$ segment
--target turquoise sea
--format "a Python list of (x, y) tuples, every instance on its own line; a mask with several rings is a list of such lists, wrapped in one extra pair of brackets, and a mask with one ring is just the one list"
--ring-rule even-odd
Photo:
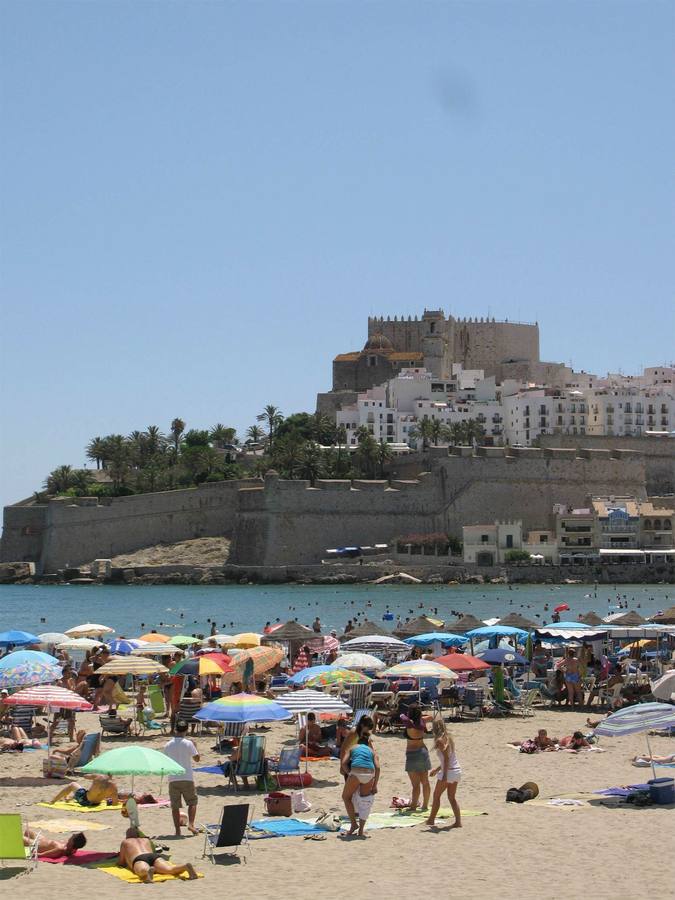
[(431, 586), (304, 586), (294, 585), (260, 586), (0, 586), (0, 632), (13, 627), (38, 633), (63, 630), (88, 621), (112, 626), (120, 636), (135, 637), (153, 628), (169, 633), (208, 634), (213, 620), (219, 632), (261, 631), (267, 621), (295, 619), (309, 625), (317, 614), (325, 631), (336, 627), (340, 632), (347, 621), (358, 613), (391, 629), (395, 623), (382, 621), (387, 610), (403, 619), (425, 613), (447, 621), (454, 618), (454, 610), (474, 614), (479, 620), (516, 611), (537, 622), (549, 622), (553, 607), (565, 601), (571, 608), (561, 618), (572, 619), (592, 609), (601, 616), (617, 610), (619, 597), (645, 617), (674, 605), (675, 585), (626, 585), (593, 587), (588, 585), (519, 585)]

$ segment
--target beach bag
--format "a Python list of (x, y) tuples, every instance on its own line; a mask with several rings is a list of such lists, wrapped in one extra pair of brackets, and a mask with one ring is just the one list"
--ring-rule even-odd
[(282, 792), (270, 792), (264, 799), (267, 814), (271, 816), (283, 816), (290, 817), (292, 814), (292, 799), (290, 795)]
[(536, 753), (538, 749), (536, 745), (533, 740), (528, 739), (522, 742), (519, 748), (519, 752), (529, 754)]
[(256, 776), (256, 787), (258, 790), (271, 791), (275, 791), (279, 786), (278, 781), (276, 776), (268, 773)]
[(339, 832), (341, 827), (341, 820), (337, 815), (320, 810), (315, 821), (316, 825), (321, 827), (330, 832)]
[(66, 776), (68, 771), (68, 760), (64, 758), (54, 757), (48, 757), (42, 761), (43, 777), (51, 777), (62, 778)]
[(296, 791), (291, 792), (292, 809), (294, 813), (308, 812), (311, 808), (311, 803), (306, 798), (303, 790)]

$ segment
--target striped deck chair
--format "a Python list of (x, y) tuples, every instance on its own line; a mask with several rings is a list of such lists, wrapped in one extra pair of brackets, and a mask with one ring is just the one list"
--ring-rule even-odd
[(347, 702), (350, 707), (355, 710), (360, 710), (367, 709), (371, 690), (370, 682), (362, 684), (353, 684), (348, 686), (348, 697)]
[(22, 706), (16, 706), (11, 708), (10, 713), (10, 726), (14, 726), (22, 728), (30, 738), (32, 735), (33, 721), (37, 711), (36, 707)]
[(236, 792), (238, 788), (237, 778), (248, 779), (263, 775), (265, 767), (265, 738), (261, 735), (249, 735), (242, 737), (239, 747), (239, 759), (230, 766), (229, 782)]

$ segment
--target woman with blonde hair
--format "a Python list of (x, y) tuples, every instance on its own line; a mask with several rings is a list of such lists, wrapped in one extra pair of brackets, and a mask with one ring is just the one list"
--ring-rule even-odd
[(453, 738), (445, 730), (436, 736), (434, 743), (439, 765), (431, 771), (430, 775), (437, 775), (429, 817), (426, 821), (426, 825), (433, 826), (440, 807), (442, 796), (446, 791), (455, 819), (452, 828), (461, 828), (461, 811), (456, 798), (457, 787), (461, 777), (461, 769), (457, 758)]

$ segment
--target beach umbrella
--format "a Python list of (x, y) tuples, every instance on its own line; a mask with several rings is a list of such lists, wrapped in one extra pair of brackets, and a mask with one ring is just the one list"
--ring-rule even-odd
[(527, 618), (516, 612), (513, 612), (502, 618), (498, 619), (497, 624), (505, 626), (510, 626), (526, 630), (531, 630), (537, 628), (537, 623)]
[(329, 667), (328, 671), (317, 674), (305, 682), (308, 688), (321, 687), (327, 687), (334, 685), (370, 683), (373, 679), (360, 672), (352, 671), (340, 668)]
[(166, 775), (180, 775), (185, 774), (185, 769), (165, 754), (151, 748), (134, 745), (118, 747), (100, 754), (84, 766), (75, 770), (87, 774), (102, 774), (113, 776), (132, 775), (132, 791), (135, 775), (154, 775), (162, 777)]
[(174, 646), (181, 647), (185, 647), (190, 646), (199, 642), (198, 639), (192, 636), (182, 635), (178, 635), (171, 638), (168, 643)]
[(390, 635), (366, 635), (342, 642), (342, 650), (349, 650), (386, 653), (391, 652), (410, 652), (410, 646), (404, 642)]
[(371, 654), (355, 651), (341, 654), (330, 666), (353, 670), (362, 670), (378, 672), (386, 668), (386, 664), (381, 660)]
[(579, 622), (586, 625), (591, 626), (597, 626), (602, 624), (602, 619), (594, 611), (590, 611), (585, 614), (579, 617)]
[(477, 657), (467, 654), (451, 653), (444, 656), (436, 658), (435, 662), (448, 668), (455, 672), (463, 672), (485, 670), (490, 668), (490, 665)]
[(502, 648), (497, 648), (493, 649), (489, 649), (481, 653), (477, 654), (479, 658), (491, 665), (527, 665), (528, 661), (525, 657), (511, 649), (509, 650)]
[(417, 617), (411, 621), (403, 624), (394, 630), (394, 635), (402, 639), (406, 637), (415, 636), (421, 634), (427, 634), (438, 630), (439, 626), (443, 625), (442, 621), (422, 615)]
[(179, 661), (170, 669), (171, 674), (186, 675), (197, 675), (201, 676), (212, 675), (222, 676), (222, 674), (233, 672), (233, 662), (231, 658), (225, 654), (215, 652)]
[(115, 630), (114, 629), (104, 625), (93, 623), (86, 623), (67, 630), (65, 634), (69, 637), (99, 637), (104, 634), (113, 634)]
[(222, 633), (217, 633), (206, 638), (199, 642), (202, 647), (209, 646), (211, 640), (220, 646), (226, 645), (230, 645), (234, 646), (234, 636)]
[(99, 647), (104, 646), (103, 642), (95, 640), (91, 638), (69, 638), (57, 645), (57, 649), (62, 650), (91, 650)]
[(298, 671), (288, 679), (288, 685), (296, 685), (303, 684), (308, 680), (332, 669), (332, 666), (328, 665), (318, 665), (314, 666), (308, 666)]
[(446, 622), (445, 626), (451, 633), (460, 633), (464, 634), (468, 631), (483, 626), (484, 622), (478, 619), (474, 616), (470, 614), (462, 614), (453, 622)]
[(630, 611), (623, 613), (615, 613), (610, 615), (605, 618), (605, 623), (615, 626), (634, 627), (646, 624), (646, 620), (641, 615), (631, 609)]
[(0, 659), (0, 688), (13, 688), (52, 683), (62, 677), (62, 667), (56, 658), (40, 651), (22, 650), (9, 653)]
[(352, 711), (351, 707), (339, 698), (319, 691), (307, 688), (282, 694), (276, 698), (276, 702), (292, 713), (305, 712), (326, 713), (348, 713)]
[(134, 639), (128, 639), (120, 638), (108, 642), (108, 647), (111, 653), (115, 655), (130, 655), (132, 651), (141, 647), (141, 641)]
[(54, 632), (47, 632), (39, 635), (39, 641), (41, 646), (55, 646), (63, 641), (68, 640), (68, 636), (64, 633)]
[(63, 687), (55, 685), (36, 685), (22, 689), (8, 697), (5, 702), (8, 705), (40, 707), (45, 708), (49, 717), (48, 732), (48, 756), (51, 745), (51, 715), (53, 710), (66, 709), (81, 711), (88, 711), (92, 709), (92, 704), (88, 702), (78, 694)]
[(562, 603), (554, 607), (554, 612), (558, 612), (557, 613), (570, 610), (570, 606), (566, 603)]
[(387, 637), (392, 637), (391, 632), (386, 630), (385, 628), (369, 620), (368, 619), (353, 627), (351, 631), (343, 633), (340, 638), (342, 642), (358, 638), (374, 636)]
[(154, 660), (131, 655), (129, 656), (113, 656), (104, 664), (98, 668), (97, 675), (151, 675), (163, 673), (167, 673), (169, 670), (158, 662)]
[(659, 624), (663, 625), (668, 624), (675, 624), (675, 606), (670, 607), (670, 608), (651, 617), (651, 622), (655, 624)]
[(333, 650), (338, 650), (340, 646), (339, 640), (331, 635), (324, 636), (320, 636), (307, 642), (312, 652), (329, 652)]
[[(675, 706), (665, 703), (654, 702), (624, 707), (609, 715), (594, 729), (595, 734), (608, 737), (614, 737), (675, 727)], [(652, 753), (647, 733), (646, 738), (649, 758), (651, 759)], [(657, 779), (653, 762), (652, 769), (654, 779)]]
[(132, 651), (132, 655), (137, 656), (166, 656), (185, 655), (185, 651), (181, 648), (167, 643), (158, 642), (140, 646)]
[(148, 643), (168, 643), (171, 636), (162, 634), (153, 631), (141, 636), (138, 640)]
[(240, 633), (233, 636), (233, 642), (234, 646), (245, 649), (259, 646), (263, 635), (256, 633), (248, 632), (250, 633)]
[(258, 675), (267, 672), (280, 662), (284, 656), (284, 651), (280, 648), (268, 645), (266, 646), (254, 647), (242, 650), (233, 657), (233, 665), (243, 673), (244, 668), (248, 659), (253, 662), (254, 675)]
[(490, 638), (506, 636), (512, 636), (522, 641), (526, 640), (528, 632), (525, 630), (517, 627), (495, 624), (495, 625), (479, 627), (466, 632), (466, 637), (471, 639), (480, 638)]
[(457, 677), (448, 667), (431, 660), (409, 660), (398, 664), (386, 670), (383, 674), (384, 677), (395, 678), (403, 678), (407, 677), (420, 678), (439, 678), (445, 680), (453, 680)]
[(311, 661), (310, 657), (306, 650), (302, 647), (298, 653), (293, 664), (292, 670), (294, 674), (306, 668), (310, 667)]
[(669, 701), (675, 693), (675, 669), (672, 669), (660, 678), (651, 684), (651, 691), (654, 697), (660, 700)]
[(428, 646), (433, 644), (439, 642), (445, 646), (461, 646), (469, 642), (465, 636), (453, 634), (449, 632), (428, 632), (430, 633), (421, 634), (403, 639), (405, 643), (414, 646)]
[(8, 630), (10, 631), (0, 632), (0, 646), (16, 646), (37, 645), (41, 643), (39, 636), (33, 634), (28, 632), (17, 630)]
[(245, 693), (241, 693), (220, 698), (202, 707), (193, 717), (205, 721), (242, 722), (266, 722), (289, 719), (292, 714), (282, 705), (268, 698), (257, 695)]

